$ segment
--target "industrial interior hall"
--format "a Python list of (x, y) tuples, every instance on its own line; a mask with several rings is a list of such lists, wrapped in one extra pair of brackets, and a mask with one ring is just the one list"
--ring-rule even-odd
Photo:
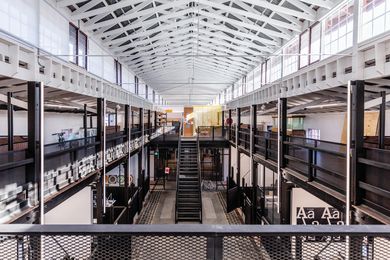
[(272, 259), (276, 260), (375, 259), (390, 259), (390, 43), (390, 0), (62, 0), (0, 0), (0, 192), (0, 259)]

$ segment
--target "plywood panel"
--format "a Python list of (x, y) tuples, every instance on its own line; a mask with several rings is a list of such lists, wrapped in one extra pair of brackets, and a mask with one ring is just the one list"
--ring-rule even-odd
[[(192, 137), (193, 135), (193, 124), (190, 123), (193, 122), (193, 119), (192, 119), (188, 121), (190, 122), (184, 122), (184, 126), (183, 124), (184, 130), (184, 136), (187, 137)], [(184, 110), (184, 118), (186, 118), (186, 116), (192, 113), (193, 113), (193, 107), (185, 107)]]
[[(364, 113), (364, 136), (376, 136), (378, 131), (378, 127), (379, 113), (378, 111), (368, 111)], [(343, 130), (341, 139), (341, 143), (346, 144), (347, 138), (347, 114), (345, 114), (344, 119)]]

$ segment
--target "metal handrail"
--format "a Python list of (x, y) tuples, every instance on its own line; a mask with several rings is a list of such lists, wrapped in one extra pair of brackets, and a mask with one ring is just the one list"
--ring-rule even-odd
[(201, 224), (203, 220), (202, 219), (203, 212), (202, 209), (202, 195), (201, 178), (202, 174), (201, 165), (201, 155), (200, 157), (201, 152), (200, 148), (199, 133), (197, 136), (197, 150), (198, 154), (197, 158), (198, 164), (198, 173), (199, 171), (198, 178), (198, 186), (200, 190), (199, 194), (200, 210), (200, 222)]
[(182, 124), (180, 124), (178, 142), (178, 159), (176, 173), (176, 192), (175, 209), (175, 223), (177, 223), (178, 215), (178, 202), (179, 184), (180, 166), (181, 146), (181, 136)]
[(155, 224), (152, 229), (150, 225), (111, 225), (107, 224), (95, 225), (87, 225), (83, 224), (77, 225), (50, 225), (28, 224), (0, 224), (0, 235), (96, 235), (120, 235), (143, 236), (210, 236), (214, 237), (219, 236), (298, 236), (317, 235), (322, 236), (326, 235), (335, 236), (345, 235), (356, 236), (369, 236), (386, 237), (390, 236), (390, 227), (387, 225), (352, 225), (348, 226), (342, 225), (218, 225), (180, 224), (176, 225), (170, 224)]

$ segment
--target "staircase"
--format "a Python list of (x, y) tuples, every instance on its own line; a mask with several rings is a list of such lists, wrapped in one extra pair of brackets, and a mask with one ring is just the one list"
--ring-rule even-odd
[(202, 204), (201, 199), (200, 176), (200, 172), (198, 160), (200, 159), (198, 155), (199, 147), (197, 140), (188, 140), (180, 138), (179, 143), (178, 173), (177, 178), (176, 207), (176, 223), (185, 221), (192, 222), (202, 222)]

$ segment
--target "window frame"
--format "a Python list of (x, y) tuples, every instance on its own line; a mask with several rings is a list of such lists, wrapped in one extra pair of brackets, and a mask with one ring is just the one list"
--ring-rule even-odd
[[(78, 66), (87, 70), (88, 68), (88, 35), (83, 32), (77, 26), (71, 22), (69, 22), (69, 28), (68, 35), (70, 38), (70, 28), (72, 28), (74, 29), (76, 33), (75, 51), (74, 55), (76, 56), (71, 56), (69, 57), (68, 61)], [(84, 38), (85, 36), (85, 48), (84, 50), (85, 52), (83, 60), (84, 60), (84, 66), (80, 65), (80, 60), (81, 60), (79, 48), (80, 46), (80, 36), (81, 34)], [(69, 37), (68, 42), (68, 46), (70, 42), (71, 41)], [(71, 58), (70, 57), (73, 57), (74, 61), (69, 59)]]

